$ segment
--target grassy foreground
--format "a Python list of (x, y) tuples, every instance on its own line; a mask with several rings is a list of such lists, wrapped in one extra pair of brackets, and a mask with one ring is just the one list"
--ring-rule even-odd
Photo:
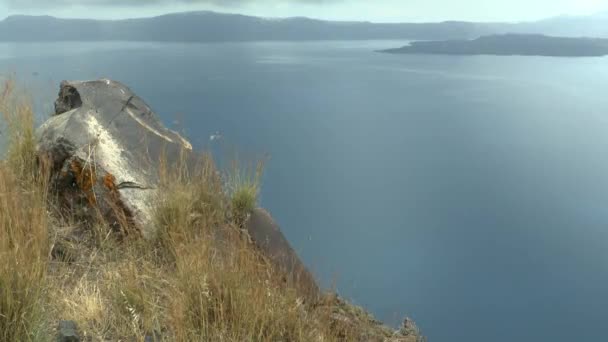
[[(60, 319), (76, 321), (82, 337), (95, 341), (195, 341), (345, 341), (373, 340), (362, 323), (374, 322), (364, 312), (348, 305), (329, 294), (315, 301), (284, 282), (268, 261), (252, 247), (239, 228), (247, 214), (254, 207), (259, 187), (259, 169), (249, 176), (238, 171), (226, 177), (219, 174), (210, 156), (202, 154), (197, 171), (188, 172), (176, 165), (169, 165), (159, 171), (162, 182), (156, 210), (157, 238), (148, 241), (130, 236), (118, 236), (101, 220), (85, 223), (61, 212), (49, 188), (49, 176), (44, 160), (36, 160), (33, 112), (27, 100), (15, 97), (13, 82), (0, 87), (0, 110), (7, 125), (8, 153), (0, 163), (0, 341), (51, 341), (57, 339), (55, 330)], [(380, 341), (391, 334), (390, 330), (378, 327), (374, 334)], [(355, 325), (350, 316), (360, 320)]]

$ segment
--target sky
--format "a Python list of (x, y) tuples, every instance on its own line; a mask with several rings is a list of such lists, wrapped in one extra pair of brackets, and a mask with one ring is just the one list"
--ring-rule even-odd
[(453, 20), (482, 21), (524, 21), (541, 19), (561, 15), (585, 15), (604, 11), (608, 11), (608, 0), (0, 0), (0, 19), (13, 14), (51, 15), (59, 17), (113, 19), (153, 16), (173, 12), (199, 10), (209, 10), (253, 15), (267, 17), (303, 16), (322, 19), (337, 20), (359, 20), (379, 22), (415, 22)]

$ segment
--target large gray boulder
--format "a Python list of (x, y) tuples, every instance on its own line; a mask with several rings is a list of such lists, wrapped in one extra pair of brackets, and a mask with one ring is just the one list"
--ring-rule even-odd
[(313, 276), (302, 262), (283, 234), (278, 224), (266, 210), (259, 208), (253, 211), (245, 225), (246, 230), (256, 246), (261, 250), (262, 254), (269, 258), (274, 265), (278, 269), (288, 277), (285, 279), (299, 289), (300, 293), (306, 296), (309, 300), (313, 300), (320, 295), (320, 291), (316, 282)]
[(63, 205), (74, 215), (84, 215), (99, 214), (115, 227), (133, 227), (147, 238), (153, 234), (152, 213), (157, 192), (161, 159), (170, 165), (184, 152), (192, 149), (191, 144), (177, 133), (166, 128), (148, 105), (123, 84), (109, 80), (90, 81), (65, 81), (61, 83), (59, 96), (55, 104), (55, 114), (37, 130), (38, 153), (48, 158), (52, 165), (54, 187)]

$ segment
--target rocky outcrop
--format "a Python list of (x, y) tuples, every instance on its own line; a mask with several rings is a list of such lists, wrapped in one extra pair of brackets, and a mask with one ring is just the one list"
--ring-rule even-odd
[[(54, 188), (62, 204), (71, 215), (84, 216), (99, 214), (111, 225), (132, 227), (146, 237), (155, 235), (152, 220), (159, 180), (159, 172), (163, 160), (170, 166), (181, 154), (191, 155), (192, 146), (182, 136), (164, 127), (158, 117), (146, 103), (123, 84), (108, 79), (82, 82), (64, 81), (61, 85), (58, 98), (55, 103), (55, 114), (37, 130), (39, 154), (49, 159), (52, 164), (52, 179)], [(262, 209), (256, 209), (251, 213), (245, 228), (258, 249), (286, 275), (286, 279), (301, 289), (304, 294), (318, 295), (319, 289), (312, 275), (300, 260), (269, 213)]]
[(415, 322), (408, 317), (406, 317), (403, 322), (399, 330), (395, 332), (390, 340), (393, 342), (427, 342), (427, 338), (422, 335), (420, 330), (415, 323)]
[[(110, 226), (128, 229), (149, 238), (155, 235), (153, 220), (160, 180), (159, 172), (167, 165), (190, 159), (192, 148), (189, 142), (177, 133), (166, 128), (147, 104), (122, 83), (107, 80), (81, 82), (62, 81), (59, 96), (55, 104), (55, 114), (37, 130), (37, 150), (41, 160), (51, 165), (51, 184), (61, 204), (68, 214), (84, 218), (84, 222), (96, 215), (101, 216)], [(302, 262), (281, 231), (279, 226), (267, 211), (259, 208), (253, 211), (241, 227), (264, 258), (270, 261), (288, 283), (295, 287), (307, 304), (315, 307), (322, 306), (331, 311), (332, 325), (344, 332), (346, 340), (363, 341), (421, 342), (423, 337), (410, 319), (405, 320), (402, 329), (396, 332), (374, 319), (362, 309), (349, 304), (336, 296), (322, 296), (315, 279)], [(70, 322), (62, 322), (59, 331), (61, 341), (78, 341), (77, 327)], [(57, 244), (51, 253), (55, 258), (69, 262), (74, 258), (67, 245)], [(219, 228), (210, 238), (219, 243), (227, 238)], [(156, 335), (150, 335), (145, 341), (156, 339)], [(241, 230), (233, 229), (240, 237)]]
[(330, 310), (330, 322), (334, 331), (342, 332), (343, 337), (345, 341), (368, 342), (428, 342), (413, 321), (406, 317), (400, 328), (396, 331), (377, 320), (366, 311), (360, 307), (352, 304), (334, 294), (324, 296), (318, 305), (322, 307)]
[(62, 81), (59, 97), (55, 103), (55, 114), (37, 130), (38, 153), (51, 161), (53, 173), (53, 185), (62, 203), (73, 216), (100, 214), (112, 226), (128, 226), (148, 237), (153, 234), (152, 209), (159, 179), (158, 172), (162, 160), (171, 163), (184, 152), (192, 149), (190, 143), (177, 133), (166, 128), (147, 104), (127, 87), (119, 82), (106, 80), (80, 82)]
[[(79, 213), (83, 215), (100, 213), (106, 221), (112, 224), (126, 223), (149, 237), (155, 235), (152, 220), (159, 180), (159, 170), (163, 161), (170, 166), (181, 154), (191, 155), (192, 146), (180, 135), (166, 128), (148, 105), (123, 84), (109, 80), (80, 82), (64, 81), (61, 85), (58, 98), (55, 103), (55, 115), (40, 127), (37, 133), (39, 154), (51, 160), (53, 185), (62, 203), (71, 214)], [(314, 279), (300, 260), (270, 215), (262, 209), (257, 209), (251, 214), (245, 228), (263, 255), (269, 258), (293, 282), (310, 293), (317, 294), (318, 288)]]
[(249, 235), (257, 247), (261, 250), (262, 254), (269, 258), (278, 269), (287, 275), (287, 281), (289, 281), (303, 293), (316, 298), (320, 293), (319, 289), (313, 276), (304, 265), (283, 234), (279, 226), (268, 212), (264, 209), (258, 208), (252, 212), (245, 226)]

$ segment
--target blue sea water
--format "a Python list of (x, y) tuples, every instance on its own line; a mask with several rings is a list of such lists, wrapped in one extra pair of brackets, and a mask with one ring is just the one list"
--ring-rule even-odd
[[(50, 112), (61, 79), (111, 78), (124, 82), (149, 103), (169, 125), (184, 132), (198, 148), (212, 149), (219, 154), (234, 147), (243, 155), (269, 156), (260, 203), (274, 214), (289, 240), (325, 287), (335, 286), (340, 293), (371, 310), (378, 318), (395, 325), (406, 314), (413, 318), (432, 341), (606, 341), (605, 322), (608, 312), (608, 58), (574, 58), (398, 55), (379, 54), (373, 50), (405, 45), (394, 41), (350, 41), (342, 42), (281, 42), (194, 44), (132, 43), (128, 42), (0, 44), (0, 74), (14, 74), (29, 89), (41, 116)], [(209, 141), (219, 131), (223, 139)]]

